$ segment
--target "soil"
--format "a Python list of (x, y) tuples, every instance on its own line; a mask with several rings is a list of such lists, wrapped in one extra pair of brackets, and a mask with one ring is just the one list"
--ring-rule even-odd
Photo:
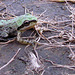
[[(52, 22), (55, 21), (57, 22), (60, 21), (70, 20), (69, 15), (71, 14), (67, 8), (66, 5), (66, 3), (59, 3), (46, 1), (40, 0), (1, 0), (7, 7), (6, 6), (7, 11), (11, 14), (13, 14), (17, 16), (22, 15), (25, 13), (25, 10), (23, 6), (27, 6), (25, 7), (29, 10), (26, 12), (34, 12), (32, 13), (36, 16), (38, 16), (45, 11), (47, 11), (43, 14), (44, 15), (39, 18), (39, 20), (40, 22), (40, 19), (43, 20)], [(24, 48), (28, 45), (23, 45), (19, 43), (15, 40), (15, 41), (4, 45), (0, 45), (0, 67), (4, 65), (12, 58), (19, 48), (21, 48), (21, 50), (18, 54), (14, 61), (13, 60), (10, 64), (0, 71), (0, 75), (24, 75), (26, 68), (26, 64), (22, 61), (17, 58), (19, 58), (23, 57), (24, 58), (26, 56), (25, 53), (26, 50), (32, 51), (34, 47), (30, 46), (26, 49)], [(57, 47), (49, 48), (49, 46), (44, 46), (44, 44), (41, 48), (41, 46), (38, 46), (36, 50), (38, 54), (40, 59), (42, 59), (42, 58), (50, 60), (57, 64), (66, 65), (75, 65), (75, 61), (73, 61), (69, 58), (68, 57), (70, 53), (70, 49), (67, 47)], [(75, 75), (75, 70), (70, 70), (72, 69), (57, 67), (50, 67), (53, 66), (50, 62), (43, 61), (43, 63), (45, 67), (44, 70), (46, 71), (42, 74), (45, 75)], [(55, 32), (47, 31), (42, 34), (46, 37), (48, 37), (53, 36), (58, 34), (60, 32)], [(72, 28), (71, 27), (67, 27), (67, 26), (63, 29), (60, 29), (60, 27), (64, 27), (66, 25), (63, 23), (56, 25), (59, 27), (57, 27), (58, 29), (56, 30), (64, 30), (68, 31)], [(30, 30), (24, 33), (27, 33), (22, 36), (26, 36), (30, 35), (30, 34), (32, 30)], [(64, 41), (64, 40), (60, 38), (56, 38), (55, 40), (59, 42)], [(1, 12), (5, 12), (5, 8), (4, 10), (2, 10), (4, 6), (4, 5), (0, 7)], [(45, 43), (48, 41), (46, 40), (41, 39), (40, 43), (41, 42)], [(72, 7), (75, 7), (75, 4), (69, 3)], [(65, 24), (69, 25), (67, 24), (71, 24), (72, 23), (70, 23), (69, 22)], [(43, 24), (44, 26), (47, 24)], [(73, 43), (72, 43), (73, 45), (75, 44)], [(52, 41), (51, 39), (50, 41)], [(36, 75), (36, 73), (34, 74)], [(74, 48), (73, 49), (74, 51)]]

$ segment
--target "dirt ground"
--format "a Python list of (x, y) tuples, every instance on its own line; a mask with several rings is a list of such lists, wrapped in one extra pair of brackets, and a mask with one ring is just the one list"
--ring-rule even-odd
[[(67, 7), (66, 3), (62, 3), (50, 2), (48, 0), (48, 2), (44, 0), (45, 1), (39, 0), (15, 0), (17, 1), (13, 0), (0, 0), (6, 5), (7, 11), (11, 14), (13, 14), (17, 16), (22, 15), (25, 13), (25, 10), (23, 6), (25, 6), (29, 12), (34, 12), (32, 13), (36, 16), (38, 16), (42, 13), (45, 12), (39, 19), (40, 22), (40, 18), (42, 20), (48, 21), (53, 23), (56, 22), (70, 20), (69, 15), (71, 14), (67, 8)], [(42, 59), (47, 59), (53, 61), (55, 64), (68, 65), (70, 66), (71, 65), (75, 66), (75, 59), (73, 60), (72, 60), (68, 57), (70, 54), (71, 53), (69, 47), (65, 46), (52, 47), (49, 45), (44, 45), (40, 46), (37, 46), (37, 49), (36, 50), (39, 56), (39, 58), (43, 60), (42, 63), (43, 61), (44, 66), (45, 66), (43, 75), (75, 75), (75, 70), (63, 67), (51, 67), (55, 65), (51, 64), (49, 61), (45, 61)], [(14, 42), (3, 45), (0, 45), (0, 67), (4, 65), (12, 58), (19, 48), (21, 48), (21, 49), (14, 61), (11, 62), (11, 63), (1, 70), (0, 71), (0, 75), (25, 75), (26, 66), (25, 62), (24, 62), (18, 58), (24, 58), (26, 61), (25, 56), (26, 56), (25, 53), (26, 50), (32, 51), (34, 47), (30, 46), (26, 49), (25, 50), (26, 45), (23, 45), (19, 43), (16, 41), (14, 41)], [(46, 37), (49, 37), (57, 35), (62, 31), (66, 30), (68, 33), (70, 29), (71, 30), (72, 27), (70, 26), (66, 26), (70, 24), (71, 26), (71, 22), (62, 23), (64, 22), (60, 23), (52, 24), (56, 26), (51, 27), (53, 26), (49, 26), (49, 29), (54, 31), (46, 31), (42, 34)], [(51, 43), (56, 43), (57, 46), (57, 43), (64, 41), (64, 39), (60, 38), (53, 38), (55, 39), (50, 39)], [(27, 33), (23, 35), (27, 36), (30, 35), (30, 34), (32, 30), (30, 30), (26, 32)], [(40, 42), (44, 43), (48, 42), (47, 43), (49, 42), (46, 40), (41, 39)], [(72, 7), (75, 7), (75, 4), (69, 3)], [(0, 11), (5, 6), (3, 5), (4, 6), (0, 6)], [(47, 26), (44, 22), (43, 26)], [(75, 51), (75, 49), (73, 46), (73, 51)], [(70, 43), (73, 45), (75, 44), (75, 43)], [(34, 75), (40, 75), (35, 73)], [(4, 10), (2, 11), (0, 12), (2, 12), (6, 11)], [(31, 73), (27, 75), (32, 75)], [(69, 44), (68, 42), (67, 45)]]

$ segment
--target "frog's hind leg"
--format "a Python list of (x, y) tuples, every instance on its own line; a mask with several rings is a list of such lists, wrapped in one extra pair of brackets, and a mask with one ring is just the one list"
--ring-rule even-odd
[(17, 41), (22, 44), (34, 44), (36, 42), (31, 40), (29, 40), (31, 41), (23, 39), (21, 36), (22, 32), (21, 31), (17, 31)]

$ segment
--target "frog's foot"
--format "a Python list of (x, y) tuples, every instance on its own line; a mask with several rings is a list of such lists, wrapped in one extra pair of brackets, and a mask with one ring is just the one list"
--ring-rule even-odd
[(32, 40), (28, 41), (30, 40), (25, 40), (21, 37), (21, 33), (23, 32), (19, 31), (18, 30), (17, 37), (17, 41), (22, 44), (35, 44), (37, 42), (34, 40)]

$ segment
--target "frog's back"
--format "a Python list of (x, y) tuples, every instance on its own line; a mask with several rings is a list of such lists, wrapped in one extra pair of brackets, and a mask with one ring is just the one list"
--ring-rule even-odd
[(23, 23), (23, 17), (24, 15), (20, 16), (18, 16), (12, 19), (8, 20), (0, 20), (0, 27), (5, 26), (13, 27), (11, 26), (14, 25), (18, 27)]
[(32, 20), (36, 20), (38, 19), (30, 14), (26, 14), (24, 15), (18, 16), (13, 19), (7, 20), (0, 20), (0, 26), (5, 26), (6, 25), (10, 27), (16, 26), (17, 28), (22, 25), (25, 20), (30, 20), (28, 21)]

